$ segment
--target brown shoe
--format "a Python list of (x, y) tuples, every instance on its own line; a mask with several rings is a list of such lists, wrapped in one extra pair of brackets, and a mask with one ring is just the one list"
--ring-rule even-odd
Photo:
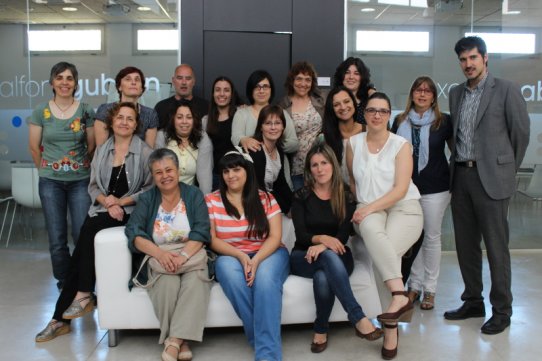
[(387, 329), (397, 329), (397, 344), (395, 348), (393, 349), (387, 349), (383, 346), (382, 345), (381, 351), (381, 355), (384, 360), (389, 360), (393, 359), (397, 356), (399, 335), (397, 322), (393, 324), (389, 323), (383, 323), (383, 327)]
[(312, 342), (311, 345), (311, 352), (314, 353), (320, 353), (326, 350), (327, 346), (327, 339), (326, 341), (322, 343), (318, 343)]
[(419, 300), (421, 293), (419, 290), (417, 290), (409, 288), (408, 291), (407, 296), (412, 304)]
[(405, 305), (395, 312), (390, 312), (381, 314), (377, 316), (378, 321), (382, 323), (399, 322), (410, 322), (412, 318), (413, 312), (414, 310), (412, 302), (408, 298), (406, 291), (393, 291), (391, 296), (402, 296), (407, 297), (408, 301)]
[(424, 296), (422, 301), (420, 305), (420, 308), (423, 310), (431, 310), (434, 308), (435, 298), (435, 293), (428, 292), (424, 292)]
[(364, 334), (356, 328), (355, 327), (355, 332), (357, 336), (363, 339), (365, 339), (369, 341), (374, 341), (380, 339), (383, 335), (383, 330), (377, 327), (373, 331), (366, 334)]

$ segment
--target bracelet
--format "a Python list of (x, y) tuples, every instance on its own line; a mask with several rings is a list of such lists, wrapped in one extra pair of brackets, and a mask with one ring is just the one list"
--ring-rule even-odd
[(191, 259), (190, 258), (190, 257), (185, 251), (181, 251), (180, 254), (181, 255), (185, 257), (186, 257), (187, 260)]

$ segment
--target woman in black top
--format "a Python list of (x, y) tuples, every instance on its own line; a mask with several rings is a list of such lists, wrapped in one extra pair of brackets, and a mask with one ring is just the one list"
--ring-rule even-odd
[(316, 306), (316, 317), (314, 325), (314, 336), (310, 351), (317, 353), (324, 351), (327, 346), (328, 322), (336, 296), (349, 316), (349, 320), (355, 327), (357, 336), (373, 341), (383, 336), (381, 329), (375, 327), (365, 315), (361, 307), (354, 297), (349, 281), (349, 276), (353, 271), (354, 266), (352, 253), (346, 245), (352, 230), (351, 219), (356, 207), (355, 199), (345, 188), (340, 173), (339, 165), (332, 149), (326, 144), (317, 144), (308, 152), (305, 164), (304, 175), (306, 186), (295, 193), (292, 208), (292, 217), (295, 229), (296, 241), (290, 260), (292, 274), (312, 279)]
[[(424, 293), (420, 308), (424, 310), (434, 309), (434, 301), (440, 267), (441, 247), (441, 230), (444, 213), (450, 201), (449, 184), (449, 168), (445, 153), (446, 142), (451, 142), (453, 131), (449, 115), (440, 112), (437, 100), (437, 91), (436, 86), (432, 79), (426, 76), (421, 76), (414, 81), (411, 87), (405, 111), (396, 117), (392, 129), (397, 134), (409, 140), (413, 146), (413, 171), (412, 180), (419, 190), (421, 195), (420, 203), (422, 207), (424, 216), (424, 230), (423, 237), (412, 248), (413, 252), (410, 259), (403, 264), (412, 264), (408, 285), (409, 289), (409, 297), (414, 303), (420, 296), (423, 289)], [(417, 253), (421, 246), (421, 253)]]
[(207, 133), (211, 140), (213, 145), (213, 175), (212, 190), (217, 190), (220, 178), (217, 169), (218, 162), (226, 152), (234, 150), (231, 140), (231, 134), (233, 117), (238, 107), (241, 103), (239, 96), (231, 80), (224, 76), (219, 76), (214, 80), (212, 88), (211, 100), (208, 114), (202, 118), (202, 122), (203, 128)]

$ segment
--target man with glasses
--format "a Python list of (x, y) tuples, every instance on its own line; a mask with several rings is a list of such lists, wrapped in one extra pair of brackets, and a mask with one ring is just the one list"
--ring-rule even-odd
[(159, 129), (163, 129), (167, 127), (173, 112), (177, 109), (179, 103), (182, 98), (192, 103), (192, 105), (200, 119), (208, 113), (209, 103), (204, 99), (193, 95), (193, 89), (196, 81), (193, 69), (189, 64), (181, 64), (175, 68), (174, 74), (172, 78), (172, 84), (176, 93), (172, 97), (162, 100), (156, 104), (155, 109), (159, 117)]
[(460, 308), (445, 312), (444, 317), (449, 320), (461, 320), (473, 317), (485, 317), (485, 310), (482, 293), (482, 254), (481, 243), (482, 237), (486, 248), (491, 275), (490, 301), (492, 305), (492, 317), (482, 326), (481, 331), (486, 334), (499, 334), (509, 326), (512, 313), (511, 273), (510, 255), (508, 247), (509, 240), (508, 211), (509, 201), (516, 189), (515, 175), (524, 157), (529, 140), (530, 122), (525, 102), (518, 87), (509, 81), (493, 77), (487, 70), (488, 57), (485, 43), (480, 37), (460, 38), (454, 48), (467, 81), (452, 89), (450, 93), (450, 109), (454, 131), (451, 161), (451, 202), (458, 259), (465, 287), (461, 298), (464, 303)]

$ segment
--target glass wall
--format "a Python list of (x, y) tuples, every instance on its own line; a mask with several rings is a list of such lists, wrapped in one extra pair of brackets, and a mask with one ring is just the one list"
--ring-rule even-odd
[[(542, 231), (540, 203), (542, 196), (542, 125), (542, 27), (539, 20), (542, 15), (542, 2), (534, 0), (348, 0), (346, 8), (347, 14), (345, 55), (360, 57), (371, 70), (371, 80), (377, 89), (389, 94), (394, 112), (402, 111), (405, 107), (410, 86), (415, 78), (422, 75), (430, 75), (437, 85), (439, 106), (448, 112), (448, 97), (450, 89), (465, 81), (453, 48), (456, 42), (467, 33), (481, 33), (488, 46), (489, 60), (489, 70), (493, 75), (514, 81), (519, 85), (526, 101), (531, 120), (531, 140), (518, 179), (518, 193), (513, 198), (510, 210), (511, 248), (539, 248)], [(443, 230), (446, 250), (453, 248), (453, 231), (448, 211)]]

